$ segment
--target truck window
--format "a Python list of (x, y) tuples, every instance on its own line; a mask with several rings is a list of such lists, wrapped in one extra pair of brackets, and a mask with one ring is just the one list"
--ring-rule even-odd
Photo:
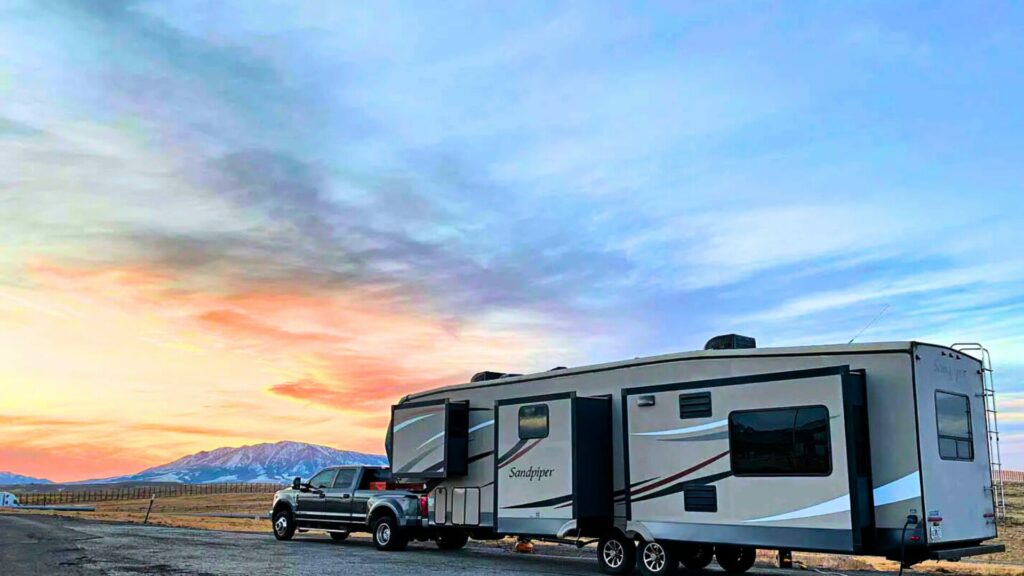
[(352, 469), (343, 469), (339, 470), (333, 486), (339, 489), (348, 489), (352, 486), (355, 476), (356, 470)]
[(965, 395), (936, 391), (935, 396), (939, 452), (941, 459), (948, 460), (973, 461), (973, 439), (971, 426), (969, 398)]
[(537, 404), (533, 405), (523, 406), (519, 408), (519, 439), (538, 439), (547, 437), (549, 425), (548, 420), (548, 406), (545, 404)]
[(311, 487), (321, 489), (326, 488), (330, 488), (333, 484), (334, 477), (337, 470), (329, 469), (320, 472), (310, 479), (309, 484)]
[(732, 471), (737, 476), (826, 476), (832, 473), (828, 409), (824, 406), (803, 406), (760, 410), (740, 411), (729, 413), (729, 435)]

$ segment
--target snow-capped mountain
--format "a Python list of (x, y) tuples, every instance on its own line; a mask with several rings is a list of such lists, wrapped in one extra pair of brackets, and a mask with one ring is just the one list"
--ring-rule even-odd
[(89, 481), (106, 483), (121, 482), (171, 482), (194, 483), (234, 482), (272, 482), (289, 483), (296, 475), (306, 479), (325, 466), (358, 464), (363, 465), (388, 465), (386, 456), (339, 450), (330, 447), (296, 442), (284, 441), (272, 444), (266, 443), (234, 448), (226, 447), (189, 455), (167, 464), (148, 469), (133, 475)]
[(50, 480), (31, 477), (13, 473), (0, 471), (0, 485), (13, 485), (36, 484), (53, 484)]

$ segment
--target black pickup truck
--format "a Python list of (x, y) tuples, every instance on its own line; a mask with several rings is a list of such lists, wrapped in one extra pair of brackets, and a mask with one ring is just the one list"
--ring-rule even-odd
[(275, 495), (271, 515), (274, 535), (279, 540), (290, 540), (296, 531), (325, 530), (336, 540), (343, 540), (352, 532), (369, 532), (378, 550), (403, 550), (411, 539), (423, 541), (434, 540), (440, 548), (448, 550), (458, 549), (466, 545), (467, 535), (462, 531), (437, 530), (431, 527), (428, 520), (428, 502), (426, 493), (414, 486), (397, 486), (391, 483), (390, 471), (387, 467), (339, 466), (321, 470), (305, 483), (296, 477), (291, 488), (278, 491)]

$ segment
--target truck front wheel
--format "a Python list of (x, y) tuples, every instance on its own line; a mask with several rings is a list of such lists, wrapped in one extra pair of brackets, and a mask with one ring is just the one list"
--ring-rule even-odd
[(402, 550), (408, 545), (408, 535), (403, 532), (399, 527), (395, 518), (388, 513), (376, 519), (373, 524), (372, 529), (372, 538), (375, 546), (378, 550), (387, 551), (397, 551)]
[(436, 538), (436, 545), (442, 550), (457, 550), (463, 548), (466, 544), (468, 540), (468, 533), (458, 530), (446, 530), (439, 533)]
[(296, 523), (293, 514), (286, 508), (281, 508), (274, 512), (272, 519), (272, 523), (274, 535), (277, 540), (290, 540), (294, 535), (296, 528)]

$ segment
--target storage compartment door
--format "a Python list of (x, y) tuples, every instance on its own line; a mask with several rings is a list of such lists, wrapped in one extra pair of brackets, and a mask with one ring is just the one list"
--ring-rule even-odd
[(555, 535), (573, 516), (572, 396), (568, 394), (502, 401), (496, 403), (495, 444), (495, 478), (496, 528), (499, 533), (543, 535)]
[(863, 373), (851, 373), (846, 365), (836, 367), (625, 389), (624, 393), (627, 472), (627, 509), (631, 523), (641, 523), (654, 537), (673, 540), (843, 552), (860, 552), (871, 530), (872, 512), (867, 448)]
[(465, 475), (467, 464), (468, 436), (468, 404), (463, 402), (439, 401), (409, 403), (393, 406), (390, 434), (392, 476), (397, 479), (431, 479)]

